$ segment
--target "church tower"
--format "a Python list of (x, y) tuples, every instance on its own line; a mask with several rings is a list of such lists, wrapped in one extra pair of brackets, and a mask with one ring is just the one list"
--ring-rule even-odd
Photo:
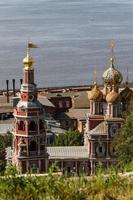
[(41, 173), (45, 172), (46, 160), (46, 155), (45, 140), (46, 136), (44, 116), (44, 112), (42, 104), (38, 101), (37, 96), (37, 90), (36, 85), (34, 82), (34, 70), (33, 65), (34, 61), (30, 54), (30, 48), (35, 48), (36, 46), (34, 44), (28, 43), (27, 51), (27, 55), (26, 56), (23, 60), (24, 67), (23, 72), (23, 81), (21, 86), (20, 95), (20, 100), (16, 106), (14, 110), (14, 121), (13, 140), (13, 144), (12, 163), (16, 165), (17, 169), (22, 173), (31, 172), (31, 173), (36, 172)]
[(99, 88), (97, 84), (95, 82), (93, 88), (89, 91), (88, 95), (90, 104), (90, 111), (87, 117), (86, 124), (85, 145), (87, 146), (88, 150), (89, 157), (90, 163), (90, 168), (91, 174), (95, 173), (97, 165), (101, 165), (106, 168), (116, 163), (116, 156), (112, 143), (114, 137), (117, 133), (123, 122), (122, 115), (122, 108), (120, 91), (119, 87), (121, 83), (123, 78), (121, 73), (115, 68), (114, 61), (115, 61), (114, 56), (113, 45), (112, 47), (112, 54), (110, 58), (109, 66), (103, 74), (102, 79), (103, 77), (104, 87), (103, 89)]

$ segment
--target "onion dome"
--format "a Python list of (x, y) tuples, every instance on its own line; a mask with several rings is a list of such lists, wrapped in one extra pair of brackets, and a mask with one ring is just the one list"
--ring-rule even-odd
[(23, 60), (23, 62), (25, 70), (31, 70), (32, 68), (32, 66), (34, 62), (33, 58), (27, 53), (27, 55)]
[(96, 82), (94, 82), (94, 86), (90, 92), (89, 90), (88, 96), (89, 100), (98, 101), (100, 101), (103, 97), (103, 93), (102, 92), (98, 87)]
[(122, 82), (123, 78), (121, 73), (116, 69), (115, 70), (114, 63), (114, 59), (112, 58), (110, 58), (110, 67), (104, 72), (102, 77), (104, 82), (106, 85), (119, 84)]
[(34, 68), (32, 66), (34, 62), (34, 60), (31, 56), (30, 53), (30, 48), (36, 48), (36, 46), (34, 44), (30, 43), (28, 43), (27, 50), (27, 54), (25, 58), (23, 59), (24, 69), (27, 70), (31, 70)]
[(119, 102), (121, 98), (120, 99), (120, 95), (116, 90), (115, 92), (115, 88), (114, 85), (112, 91), (108, 93), (106, 97), (106, 101), (109, 103), (115, 103)]

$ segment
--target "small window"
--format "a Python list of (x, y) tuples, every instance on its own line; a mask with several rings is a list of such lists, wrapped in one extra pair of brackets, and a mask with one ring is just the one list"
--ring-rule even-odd
[(63, 105), (62, 101), (59, 101), (59, 105), (58, 103), (59, 107), (59, 108), (63, 108)]
[(101, 145), (99, 148), (99, 153), (102, 153), (103, 149)]
[(20, 121), (18, 124), (18, 130), (26, 131), (25, 130), (25, 125), (24, 121)]
[(44, 124), (43, 120), (39, 120), (39, 124), (40, 130), (44, 129)]
[(35, 121), (31, 121), (29, 124), (29, 130), (32, 131), (36, 131), (36, 125)]
[(30, 142), (29, 151), (36, 151), (37, 150), (37, 146), (36, 141), (32, 141)]
[(68, 101), (66, 101), (66, 106), (67, 108), (70, 107), (70, 102)]
[(40, 149), (42, 152), (45, 148), (45, 146), (43, 145), (42, 146), (41, 144)]

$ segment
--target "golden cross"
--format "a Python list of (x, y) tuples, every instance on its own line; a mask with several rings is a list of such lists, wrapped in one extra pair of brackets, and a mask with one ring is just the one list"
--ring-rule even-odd
[(111, 56), (114, 60), (114, 54), (115, 42), (113, 39), (110, 44), (111, 52)]

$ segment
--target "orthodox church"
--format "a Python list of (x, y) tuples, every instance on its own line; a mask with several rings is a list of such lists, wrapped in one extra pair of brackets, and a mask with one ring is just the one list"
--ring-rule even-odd
[(28, 45), (26, 57), (23, 60), (24, 67), (23, 72), (23, 80), (20, 91), (20, 100), (14, 110), (14, 125), (13, 134), (12, 163), (16, 165), (18, 169), (21, 173), (33, 172), (44, 173), (48, 170), (52, 163), (56, 163), (56, 164), (60, 171), (76, 172), (77, 173), (83, 172), (87, 174), (95, 173), (96, 166), (100, 164), (106, 167), (108, 167), (116, 163), (116, 156), (111, 144), (114, 136), (123, 123), (122, 113), (132, 108), (133, 102), (133, 91), (129, 87), (127, 81), (125, 88), (121, 91), (120, 85), (123, 79), (122, 75), (115, 66), (114, 63), (115, 59), (113, 53), (110, 59), (110, 63), (108, 68), (102, 75), (104, 85), (101, 90), (95, 80), (92, 89), (88, 93), (88, 105), (90, 102), (90, 110), (86, 118), (86, 127), (84, 133), (84, 146), (46, 147), (46, 128), (44, 116), (45, 111), (42, 106), (37, 97), (37, 90), (36, 85), (34, 82), (34, 69), (33, 65), (34, 61), (30, 53), (31, 46)]

